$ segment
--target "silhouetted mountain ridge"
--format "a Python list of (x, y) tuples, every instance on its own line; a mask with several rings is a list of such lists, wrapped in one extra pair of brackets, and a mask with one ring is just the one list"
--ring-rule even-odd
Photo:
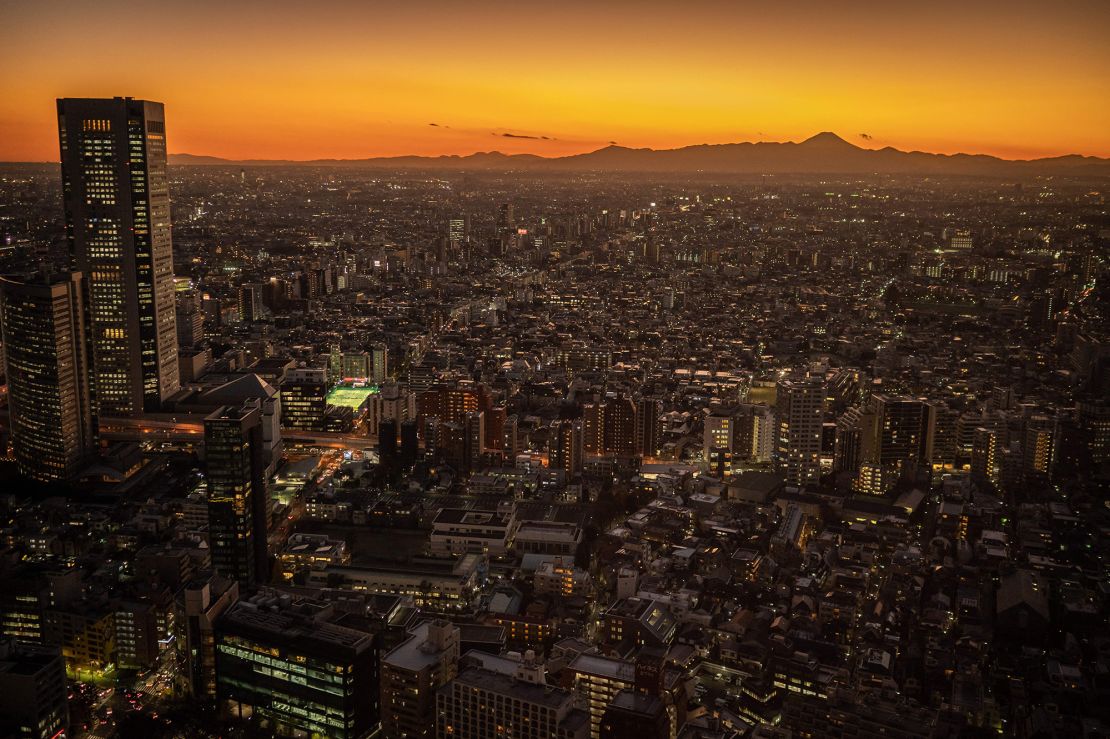
[(984, 154), (939, 154), (917, 151), (902, 151), (889, 146), (878, 149), (861, 148), (831, 132), (822, 132), (800, 142), (746, 142), (722, 144), (702, 144), (673, 149), (631, 148), (613, 144), (591, 152), (561, 157), (543, 157), (532, 154), (506, 154), (495, 151), (464, 155), (379, 157), (362, 159), (323, 159), (307, 161), (275, 160), (231, 160), (187, 154), (170, 154), (171, 165), (356, 165), (389, 168), (487, 170), (569, 171), (748, 174), (893, 174), (994, 176), (1023, 175), (1075, 175), (1110, 176), (1110, 159), (1077, 155), (1068, 155), (1029, 160), (1007, 160)]

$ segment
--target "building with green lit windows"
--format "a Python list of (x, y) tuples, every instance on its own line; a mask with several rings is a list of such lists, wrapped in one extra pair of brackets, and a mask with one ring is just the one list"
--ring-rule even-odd
[(216, 660), (217, 696), (223, 715), (279, 736), (324, 737), (331, 739), (361, 739), (377, 728), (379, 717), (378, 647), (376, 634), (336, 622), (341, 618), (330, 603), (302, 600), (271, 590), (263, 590), (248, 600), (238, 602), (216, 622)]

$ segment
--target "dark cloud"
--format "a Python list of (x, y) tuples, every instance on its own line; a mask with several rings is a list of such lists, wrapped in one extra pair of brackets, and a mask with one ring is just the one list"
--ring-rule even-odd
[(452, 127), (448, 125), (443, 125), (436, 123), (433, 122), (428, 124), (431, 127), (437, 127), (446, 129), (450, 129)]
[(491, 135), (508, 138), (535, 140), (555, 141), (555, 138), (544, 135), (539, 136), (535, 135), (518, 134), (509, 132), (498, 133), (496, 132), (491, 132)]
[(866, 141), (870, 141), (873, 140), (873, 136), (867, 133), (862, 133), (858, 134), (860, 138)]
[(618, 145), (618, 142), (614, 141), (609, 141), (608, 143), (611, 145)]

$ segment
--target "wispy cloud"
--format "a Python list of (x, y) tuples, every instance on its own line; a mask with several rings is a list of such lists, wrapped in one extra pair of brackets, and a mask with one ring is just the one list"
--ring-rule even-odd
[(557, 139), (544, 135), (534, 135), (520, 134), (509, 132), (505, 132), (499, 133), (495, 132), (491, 132), (491, 135), (508, 138), (552, 141)]

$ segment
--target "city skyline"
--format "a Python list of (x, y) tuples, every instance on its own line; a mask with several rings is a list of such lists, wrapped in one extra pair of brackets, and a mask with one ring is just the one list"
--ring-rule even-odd
[(563, 739), (958, 739), (1110, 736), (1110, 578), (1110, 95), (1110, 3), (793, 1), (463, 2), (104, 0), (94, 4), (0, 0), (5, 78), (0, 120), (0, 738)]
[[(828, 129), (865, 148), (981, 153), (1016, 159), (1069, 154), (1110, 156), (1110, 104), (1105, 93), (1110, 57), (1099, 36), (1110, 14), (1104, 4), (1079, 2), (1058, 6), (939, 3), (926, 8), (852, 3), (833, 16), (816, 3), (800, 3), (781, 10), (701, 1), (675, 9), (664, 3), (618, 4), (590, 11), (575, 2), (557, 7), (423, 3), (401, 8), (331, 1), (307, 17), (292, 3), (221, 7), (204, 2), (133, 7), (117, 2), (103, 13), (51, 4), (8, 6), (1, 12), (19, 32), (0, 53), (0, 63), (22, 72), (0, 104), (0, 161), (56, 161), (58, 145), (46, 134), (54, 97), (129, 95), (161, 100), (175, 111), (169, 151), (241, 159), (300, 159), (457, 154), (496, 150), (552, 157), (592, 151), (610, 144), (661, 149), (708, 143), (799, 140)], [(134, 65), (126, 55), (137, 50), (158, 62)], [(141, 35), (148, 28), (162, 29), (156, 42)], [(47, 43), (59, 53), (34, 54)]]

